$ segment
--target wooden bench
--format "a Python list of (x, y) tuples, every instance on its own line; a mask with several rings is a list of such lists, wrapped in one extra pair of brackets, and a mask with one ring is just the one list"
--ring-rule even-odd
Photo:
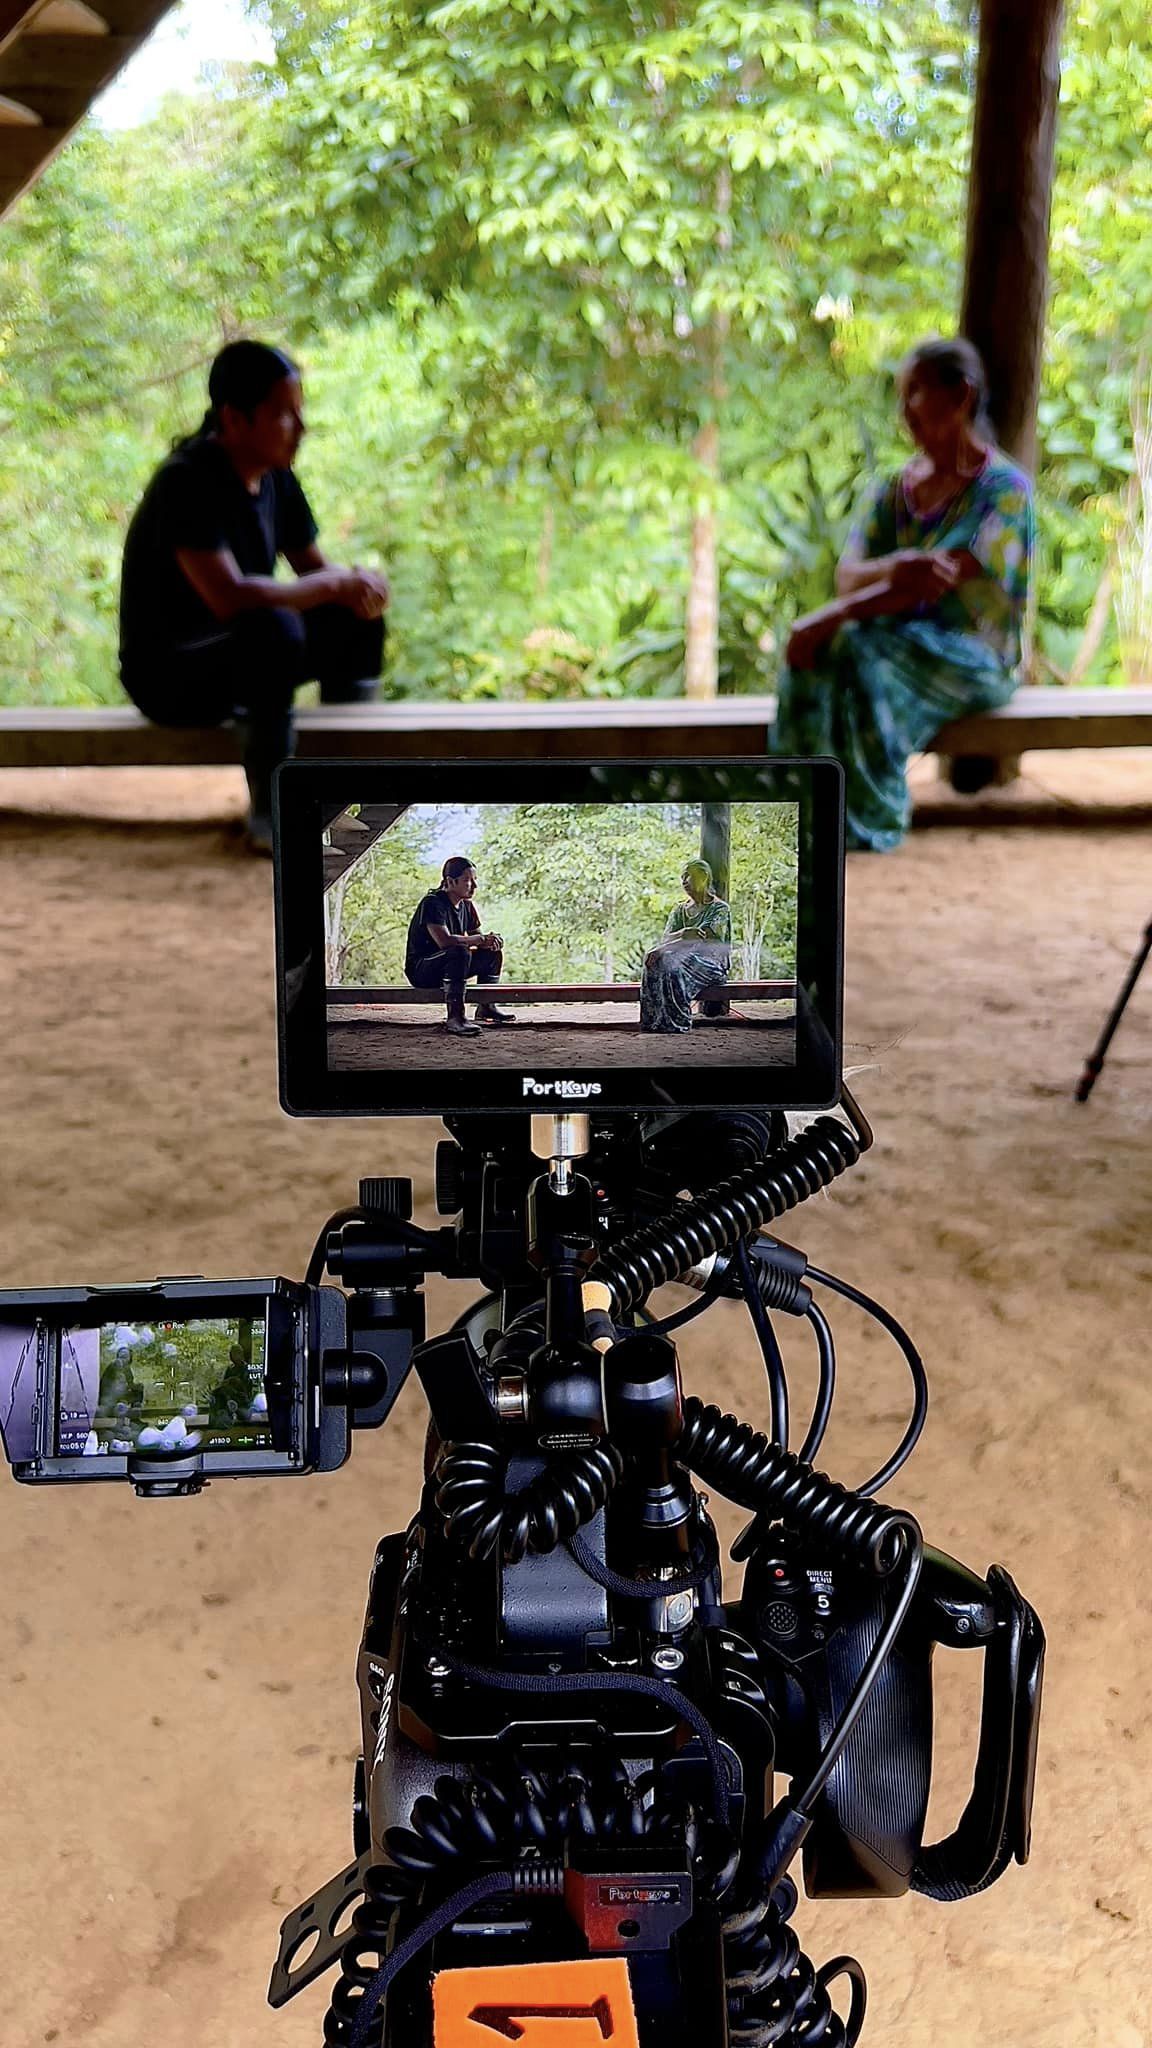
[[(502, 981), (492, 987), (491, 1000), (520, 1004), (595, 1002), (631, 1004), (639, 1002), (640, 982), (576, 984), (538, 984)], [(327, 991), (327, 1008), (364, 1007), (444, 1001), (442, 989), (404, 986), (330, 987)], [(708, 1002), (729, 999), (771, 1001), (794, 1000), (796, 987), (794, 979), (718, 982), (700, 991), (697, 1001)], [(467, 984), (466, 995), (479, 1001), (484, 991), (474, 982)]]
[[(303, 709), (298, 716), (299, 753), (304, 757), (381, 757), (389, 760), (534, 758), (713, 757), (763, 758), (776, 703), (771, 696), (743, 696), (704, 701), (681, 699), (506, 703), (389, 702), (366, 709)], [(0, 708), (0, 768), (182, 766), (218, 765), (239, 760), (238, 738), (233, 728), (179, 729), (153, 726), (128, 705), (97, 708)], [(1104, 690), (1023, 687), (1005, 707), (953, 722), (925, 750), (940, 755), (954, 781), (958, 762), (993, 764), (992, 781), (996, 763), (1012, 763), (1033, 749), (1152, 746), (1152, 690)]]

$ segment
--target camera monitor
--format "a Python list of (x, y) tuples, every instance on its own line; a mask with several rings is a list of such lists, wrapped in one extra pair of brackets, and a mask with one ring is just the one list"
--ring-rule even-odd
[(289, 1113), (322, 1116), (586, 1107), (599, 1111), (763, 1105), (816, 1109), (836, 1102), (840, 1084), (843, 843), (841, 770), (831, 761), (622, 762), (287, 763), (278, 775), (276, 856), (281, 1098)]
[(27, 1290), (0, 1295), (0, 1431), (6, 1455), (20, 1477), (119, 1478), (134, 1466), (195, 1458), (217, 1473), (294, 1470), (306, 1463), (307, 1419), (302, 1412), (302, 1368), (306, 1338), (302, 1292), (276, 1280), (232, 1283), (181, 1282), (122, 1289)]

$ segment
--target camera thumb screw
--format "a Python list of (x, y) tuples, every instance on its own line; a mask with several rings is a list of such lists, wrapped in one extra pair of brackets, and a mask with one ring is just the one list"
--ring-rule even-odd
[(413, 1184), (410, 1178), (396, 1176), (364, 1178), (359, 1181), (359, 1205), (365, 1212), (378, 1216), (390, 1216), (405, 1221), (411, 1220), (413, 1203)]

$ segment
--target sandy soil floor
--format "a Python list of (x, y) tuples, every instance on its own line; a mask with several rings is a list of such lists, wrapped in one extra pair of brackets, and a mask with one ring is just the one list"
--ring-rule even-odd
[(328, 1011), (328, 1063), (331, 1071), (429, 1070), (458, 1066), (465, 1057), (470, 1068), (517, 1069), (529, 1062), (577, 1075), (607, 1069), (642, 1070), (705, 1064), (740, 1069), (789, 1065), (795, 1060), (795, 1027), (789, 1015), (762, 1023), (756, 1013), (769, 1011), (769, 1005), (752, 1005), (724, 1021), (697, 1022), (690, 1034), (654, 1036), (639, 1033), (635, 1012), (626, 1013), (623, 1005), (569, 1004), (562, 1022), (559, 1005), (502, 1006), (517, 1019), (515, 1025), (489, 1028), (461, 1049), (461, 1041), (444, 1034), (441, 1017), (428, 1006), (337, 1007)]
[[(922, 775), (922, 828), (896, 857), (850, 861), (848, 1019), (856, 1086), (879, 1137), (863, 1167), (791, 1222), (792, 1237), (904, 1317), (929, 1360), (935, 1403), (923, 1445), (892, 1488), (939, 1544), (980, 1568), (1002, 1559), (1042, 1613), (1051, 1645), (1032, 1864), (969, 1905), (812, 1903), (801, 1910), (805, 1943), (818, 1960), (849, 1946), (864, 1959), (872, 1990), (865, 2042), (896, 2048), (1146, 2048), (1152, 2037), (1151, 1657), (1148, 1632), (1149, 1386), (1146, 1366), (1152, 1213), (1152, 969), (1139, 990), (1090, 1105), (1077, 1107), (1070, 1090), (1152, 907), (1152, 756), (1035, 758), (1029, 782), (964, 811)], [(383, 1437), (360, 1440), (352, 1465), (327, 1480), (215, 1487), (197, 1502), (147, 1505), (109, 1487), (35, 1495), (0, 1481), (5, 1643), (0, 1669), (6, 1895), (0, 1946), (7, 2048), (83, 2042), (87, 2048), (301, 2048), (320, 2039), (323, 1985), (276, 2017), (262, 2002), (281, 1915), (349, 1856), (348, 1800), (357, 1741), (354, 1659), (373, 1544), (413, 1503), (423, 1422), (413, 1387)], [(434, 1124), (290, 1124), (276, 1108), (270, 869), (247, 859), (220, 820), (241, 807), (233, 771), (0, 777), (2, 1283), (301, 1271), (318, 1226), (365, 1172), (411, 1171), (427, 1215)], [(908, 1397), (898, 1360), (882, 1334), (841, 1315), (841, 1395), (823, 1463), (847, 1482), (875, 1466), (901, 1426)], [(689, 1381), (753, 1418), (765, 1415), (762, 1375), (739, 1310), (725, 1305), (684, 1335)], [(966, 1795), (975, 1743), (979, 1670), (957, 1655), (942, 1672), (935, 1833), (946, 1832)], [(460, 1289), (431, 1287), (434, 1328), (460, 1305)], [(797, 1407), (813, 1384), (800, 1347)]]

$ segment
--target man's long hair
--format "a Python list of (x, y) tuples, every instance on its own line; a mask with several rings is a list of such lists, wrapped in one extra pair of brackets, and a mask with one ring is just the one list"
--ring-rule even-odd
[(281, 381), (299, 374), (297, 365), (280, 349), (256, 340), (242, 339), (228, 344), (217, 354), (209, 374), (208, 387), (209, 405), (198, 428), (174, 444), (176, 449), (187, 447), (216, 433), (221, 423), (222, 408), (229, 405), (250, 418)]

